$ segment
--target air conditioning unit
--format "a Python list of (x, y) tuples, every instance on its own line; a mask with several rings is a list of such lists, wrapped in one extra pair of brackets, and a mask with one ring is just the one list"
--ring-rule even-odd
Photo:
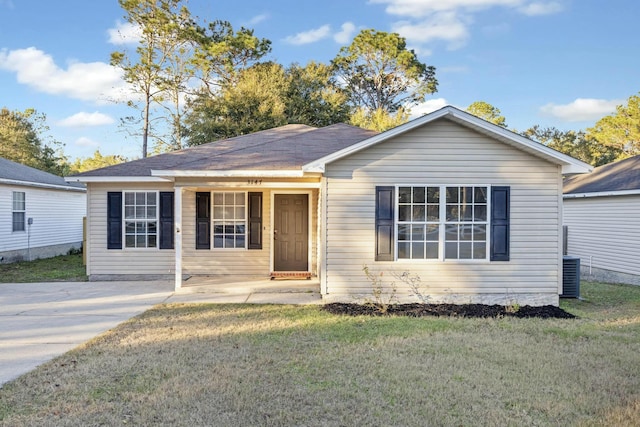
[(580, 258), (569, 256), (563, 256), (563, 288), (562, 293), (560, 296), (564, 298), (580, 298)]

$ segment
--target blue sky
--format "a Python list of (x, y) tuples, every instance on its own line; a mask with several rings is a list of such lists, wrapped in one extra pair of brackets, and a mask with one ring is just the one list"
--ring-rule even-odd
[[(238, 28), (243, 25), (254, 29), (257, 36), (271, 39), (273, 49), (268, 59), (287, 65), (293, 62), (304, 64), (311, 60), (327, 62), (363, 28), (399, 32), (422, 61), (435, 67), (440, 88), (426, 103), (413, 109), (415, 116), (449, 104), (463, 109), (476, 100), (486, 101), (500, 109), (510, 127), (523, 130), (535, 124), (563, 129), (585, 129), (640, 91), (640, 35), (637, 30), (640, 2), (629, 0), (399, 0), (240, 0), (190, 0), (187, 5), (193, 14), (204, 20), (225, 19)], [(112, 37), (123, 24), (123, 12), (116, 0), (0, 0), (0, 106), (15, 110), (34, 108), (46, 114), (52, 137), (65, 143), (65, 153), (72, 158), (91, 156), (97, 148), (104, 154), (121, 154), (131, 158), (139, 156), (141, 143), (122, 132), (118, 125), (119, 118), (132, 113), (127, 108), (109, 101), (123, 85), (118, 72), (108, 65), (110, 52), (123, 48), (120, 39)]]

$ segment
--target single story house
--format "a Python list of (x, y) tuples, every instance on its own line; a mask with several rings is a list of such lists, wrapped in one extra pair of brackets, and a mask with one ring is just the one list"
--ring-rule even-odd
[[(432, 301), (535, 304), (558, 304), (562, 283), (562, 174), (590, 172), (590, 166), (455, 108), (449, 106), (380, 134), (341, 123), (317, 129), (306, 125), (288, 125), (92, 171), (67, 178), (86, 183), (88, 190), (88, 274), (91, 279), (173, 275), (178, 289), (186, 276), (209, 275), (233, 277), (316, 276), (325, 301), (353, 301), (371, 297), (373, 284), (362, 271), (365, 266), (390, 289), (394, 281), (399, 301), (427, 295)], [(419, 293), (404, 279), (419, 277)]]
[(563, 222), (568, 230), (567, 254), (581, 258), (581, 276), (587, 279), (640, 285), (640, 155), (595, 168), (592, 174), (568, 177), (564, 182), (564, 215)]
[(84, 185), (76, 183), (68, 183), (61, 177), (2, 158), (0, 158), (0, 214), (3, 219), (0, 223), (0, 262), (4, 263), (17, 261), (51, 257), (67, 253), (71, 249), (78, 249), (82, 248), (83, 232), (83, 218), (86, 213), (86, 190)]

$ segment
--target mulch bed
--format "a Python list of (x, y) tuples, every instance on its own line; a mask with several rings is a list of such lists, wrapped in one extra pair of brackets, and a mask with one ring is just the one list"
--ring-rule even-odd
[(329, 303), (323, 306), (324, 310), (334, 314), (355, 316), (359, 315), (380, 316), (398, 316), (421, 317), (427, 316), (448, 317), (483, 318), (513, 317), (520, 318), (557, 318), (570, 319), (576, 317), (558, 307), (550, 305), (542, 306), (519, 306), (516, 311), (513, 307), (507, 307), (500, 305), (470, 304), (424, 304), (420, 303), (404, 304), (390, 304), (385, 311), (373, 304)]

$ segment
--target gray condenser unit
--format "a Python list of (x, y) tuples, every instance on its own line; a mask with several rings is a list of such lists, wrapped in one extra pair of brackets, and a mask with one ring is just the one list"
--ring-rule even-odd
[(561, 297), (566, 298), (580, 298), (580, 258), (569, 256), (563, 256), (563, 288)]

